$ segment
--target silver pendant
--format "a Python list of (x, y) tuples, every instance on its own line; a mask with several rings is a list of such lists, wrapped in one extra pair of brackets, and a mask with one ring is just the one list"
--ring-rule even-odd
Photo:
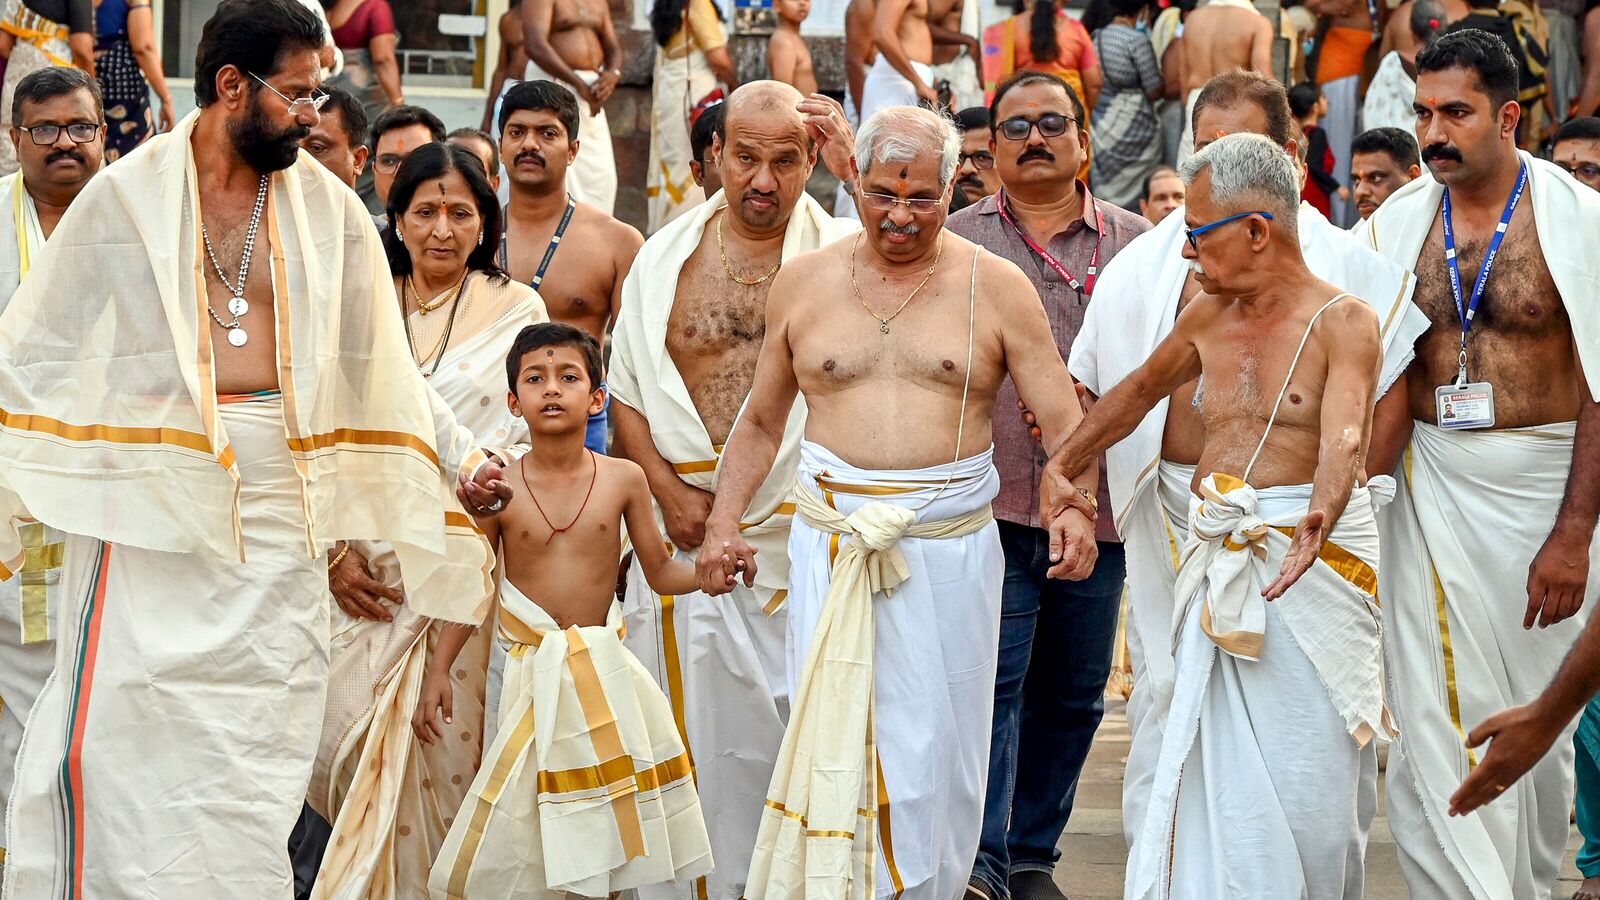
[(231, 315), (238, 317), (246, 315), (249, 309), (249, 303), (241, 296), (235, 296), (228, 302), (228, 309)]
[(248, 340), (248, 336), (242, 328), (236, 326), (228, 330), (227, 339), (230, 344), (236, 348), (244, 347)]
[(880, 323), (880, 332), (884, 334), (888, 334), (890, 330), (889, 323), (885, 321)]

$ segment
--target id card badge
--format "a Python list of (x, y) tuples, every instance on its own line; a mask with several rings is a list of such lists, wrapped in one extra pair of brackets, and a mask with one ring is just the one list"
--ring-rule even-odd
[(1436, 388), (1436, 410), (1438, 427), (1445, 430), (1466, 430), (1492, 428), (1496, 424), (1493, 385), (1486, 382), (1448, 384)]

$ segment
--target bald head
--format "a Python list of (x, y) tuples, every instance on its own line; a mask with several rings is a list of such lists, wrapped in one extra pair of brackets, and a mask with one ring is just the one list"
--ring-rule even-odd
[(770, 80), (761, 80), (743, 84), (732, 92), (725, 104), (720, 135), (725, 142), (734, 123), (743, 124), (744, 120), (758, 122), (763, 126), (769, 128), (790, 122), (804, 133), (803, 119), (796, 106), (805, 98), (799, 91), (787, 83)]
[(738, 87), (727, 99), (714, 143), (724, 190), (734, 217), (739, 220), (741, 232), (751, 237), (781, 231), (799, 199), (816, 161), (816, 148), (797, 106), (804, 99), (798, 90), (787, 84), (774, 81), (755, 81)]

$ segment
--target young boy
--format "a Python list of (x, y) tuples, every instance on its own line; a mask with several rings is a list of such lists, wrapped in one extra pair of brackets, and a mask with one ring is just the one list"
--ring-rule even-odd
[(769, 38), (768, 53), (769, 68), (773, 79), (787, 83), (799, 90), (802, 95), (809, 96), (817, 91), (818, 87), (814, 71), (812, 57), (799, 29), (809, 14), (811, 4), (809, 0), (776, 0), (774, 6), (779, 17), (778, 26)]
[[(709, 844), (687, 756), (667, 700), (645, 669), (621, 644), (622, 617), (614, 596), (623, 520), (653, 591), (679, 595), (697, 590), (692, 564), (671, 560), (655, 520), (643, 471), (631, 461), (594, 454), (583, 446), (588, 419), (604, 404), (599, 346), (586, 332), (562, 323), (540, 323), (521, 330), (507, 358), (510, 410), (528, 421), (532, 449), (505, 473), (515, 495), (498, 515), (478, 523), (499, 556), (501, 571), (498, 636), (507, 653), (498, 733), (446, 838), (429, 880), (433, 895), (470, 898), (545, 897), (560, 891), (597, 898), (642, 885), (697, 878), (711, 869)], [(450, 625), (430, 662), (412, 728), (427, 744), (443, 734), (437, 718), (450, 722), (452, 703), (449, 672), (472, 628)]]

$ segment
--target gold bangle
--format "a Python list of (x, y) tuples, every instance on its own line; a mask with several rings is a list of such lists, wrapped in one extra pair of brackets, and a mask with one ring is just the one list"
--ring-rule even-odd
[(330, 571), (337, 567), (343, 560), (350, 551), (350, 543), (345, 541), (344, 546), (336, 556), (330, 562), (328, 567)]

